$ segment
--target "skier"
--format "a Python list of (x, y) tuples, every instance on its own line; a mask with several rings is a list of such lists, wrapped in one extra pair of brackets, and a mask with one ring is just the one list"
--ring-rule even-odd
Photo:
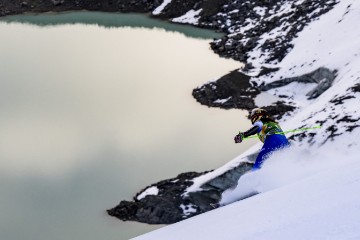
[(251, 111), (249, 116), (252, 123), (253, 127), (248, 130), (240, 133), (234, 137), (235, 143), (241, 143), (245, 137), (257, 134), (259, 138), (264, 144), (261, 149), (258, 155), (254, 164), (253, 169), (254, 170), (260, 169), (263, 163), (270, 155), (270, 154), (276, 150), (289, 146), (289, 143), (287, 139), (279, 125), (273, 118), (269, 116), (268, 112), (265, 110), (260, 108), (256, 108)]

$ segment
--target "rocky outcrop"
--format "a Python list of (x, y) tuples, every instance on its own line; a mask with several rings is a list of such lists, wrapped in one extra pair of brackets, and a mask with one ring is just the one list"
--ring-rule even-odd
[[(261, 107), (265, 109), (273, 116), (277, 119), (280, 119), (285, 113), (295, 110), (294, 106), (290, 105), (283, 101), (279, 101), (266, 106), (257, 106), (254, 101), (255, 97), (263, 91), (271, 89), (273, 87), (278, 87), (283, 86), (297, 79), (289, 80), (280, 80), (274, 85), (258, 86), (255, 81), (251, 81), (251, 77), (237, 70), (235, 70), (215, 81), (206, 83), (204, 85), (193, 90), (193, 96), (201, 104), (211, 107), (217, 107), (225, 109), (229, 109), (236, 108), (246, 110), (250, 110), (257, 107)], [(308, 80), (306, 82), (319, 82), (319, 86), (311, 92), (315, 92), (310, 96), (314, 97), (315, 93), (319, 93), (326, 90), (326, 87), (330, 87), (331, 83), (335, 79), (329, 76), (329, 81), (322, 81), (321, 76), (327, 76), (327, 70), (321, 70), (303, 77)], [(264, 75), (272, 71), (268, 69), (263, 71)], [(318, 72), (324, 73), (322, 75)]]
[(194, 89), (192, 94), (197, 101), (202, 104), (211, 107), (220, 107), (226, 109), (236, 108), (249, 110), (255, 107), (254, 98), (261, 92), (258, 88), (250, 82), (250, 77), (244, 74), (237, 70), (235, 70), (217, 80), (217, 81), (207, 83), (200, 87)]
[[(133, 201), (122, 201), (115, 207), (107, 211), (109, 215), (116, 217), (124, 221), (135, 221), (153, 224), (171, 224), (213, 209), (212, 205), (219, 202), (222, 192), (229, 188), (236, 186), (238, 180), (241, 176), (252, 168), (252, 163), (246, 161), (231, 169), (202, 185), (198, 191), (185, 194), (185, 190), (192, 185), (194, 179), (209, 172), (200, 173), (192, 172), (181, 174), (175, 178), (164, 180), (147, 187), (141, 191), (134, 197)], [(143, 196), (146, 191), (151, 188), (155, 188), (159, 191), (155, 194), (150, 194)]]
[[(183, 198), (182, 195), (187, 187), (193, 184), (191, 180), (206, 173), (188, 172), (190, 173), (183, 173), (174, 178), (161, 181), (145, 188), (137, 194), (132, 201), (121, 201), (119, 205), (109, 210), (108, 209), (108, 214), (124, 221), (135, 221), (153, 224), (168, 224), (177, 222), (185, 218), (181, 205), (186, 206), (190, 205), (191, 203), (188, 198)], [(158, 192), (156, 195), (150, 194), (143, 197), (140, 197), (146, 190), (153, 187), (157, 188)]]

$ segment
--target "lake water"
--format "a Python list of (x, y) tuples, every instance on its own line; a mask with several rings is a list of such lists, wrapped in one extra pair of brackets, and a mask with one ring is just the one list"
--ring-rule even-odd
[(213, 32), (185, 26), (171, 24), (137, 15), (78, 12), (62, 14), (46, 14), (35, 16), (16, 16), (0, 19), (0, 109), (0, 240), (57, 240), (84, 239), (88, 240), (111, 239), (118, 240), (127, 239), (160, 227), (120, 221), (107, 215), (105, 210), (118, 204), (119, 200), (130, 200), (134, 194), (147, 185), (187, 171), (203, 171), (216, 168), (224, 164), (252, 145), (253, 140), (237, 146), (233, 142), (233, 136), (239, 131), (250, 127), (243, 111), (212, 109), (199, 105), (191, 95), (192, 89), (210, 80), (215, 79), (240, 66), (238, 62), (219, 58), (209, 48), (209, 39), (219, 35)]

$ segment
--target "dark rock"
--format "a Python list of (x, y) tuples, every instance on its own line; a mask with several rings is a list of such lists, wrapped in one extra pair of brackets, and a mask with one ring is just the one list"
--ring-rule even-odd
[(220, 107), (226, 109), (236, 108), (245, 109), (249, 110), (254, 108), (255, 104), (253, 98), (261, 92), (250, 82), (250, 77), (244, 74), (237, 70), (233, 71), (217, 80), (217, 81), (208, 83), (200, 87), (193, 90), (193, 95), (196, 100), (200, 103), (207, 106), (212, 107)]
[(287, 104), (283, 101), (278, 101), (268, 106), (263, 106), (262, 108), (264, 109), (272, 116), (277, 120), (278, 120), (287, 113), (294, 111), (296, 108), (293, 106)]
[(58, 6), (64, 4), (64, 0), (51, 0), (51, 2), (52, 2), (54, 6)]
[(267, 75), (273, 72), (275, 72), (279, 70), (279, 68), (273, 68), (261, 67), (261, 68), (260, 72), (258, 76), (262, 76)]
[[(181, 208), (180, 205), (188, 205), (190, 204), (189, 200), (183, 198), (182, 195), (187, 187), (192, 186), (192, 179), (208, 172), (199, 173), (193, 172), (179, 174), (176, 178), (161, 181), (148, 187), (141, 191), (134, 197), (134, 201), (121, 201), (119, 205), (109, 210), (108, 209), (108, 214), (125, 221), (135, 221), (153, 224), (168, 224), (177, 222), (181, 220), (185, 217)], [(157, 187), (159, 191), (158, 195), (148, 195), (144, 198), (138, 199), (139, 195), (150, 187)]]
[(343, 105), (345, 100), (352, 99), (356, 97), (352, 95), (345, 95), (341, 96), (337, 96), (331, 100), (329, 101), (335, 105)]
[[(260, 107), (255, 105), (254, 98), (263, 90), (267, 90), (271, 87), (279, 87), (289, 83), (285, 80), (285, 83), (281, 82), (277, 82), (273, 85), (259, 86), (254, 82), (252, 82), (250, 77), (236, 70), (224, 76), (215, 82), (211, 82), (193, 90), (193, 95), (196, 100), (202, 104), (211, 107), (217, 107), (225, 109), (229, 109), (236, 108), (251, 111), (253, 108)], [(260, 106), (266, 110), (277, 119), (279, 119), (288, 112), (295, 110), (295, 107), (287, 104), (283, 101), (279, 101), (269, 106)], [(263, 68), (262, 74), (267, 74), (277, 69), (269, 69)]]
[[(181, 174), (175, 178), (161, 181), (146, 188), (135, 196), (133, 201), (121, 201), (119, 205), (107, 211), (109, 215), (116, 217), (124, 221), (135, 221), (153, 224), (167, 224), (174, 223), (201, 213), (211, 210), (212, 208), (211, 204), (215, 204), (219, 202), (221, 197), (222, 192), (231, 187), (236, 186), (238, 179), (245, 173), (251, 169), (253, 164), (249, 162), (242, 162), (236, 167), (226, 172), (202, 185), (200, 191), (188, 193), (190, 194), (185, 196), (184, 191), (193, 184), (192, 180), (197, 177), (207, 173), (197, 173), (193, 172)], [(148, 188), (155, 186), (159, 189), (158, 195), (147, 195), (146, 197), (139, 199), (137, 197)], [(190, 208), (196, 210), (189, 213), (184, 213), (183, 208)]]
[(350, 88), (351, 91), (354, 92), (360, 92), (360, 84), (359, 83)]

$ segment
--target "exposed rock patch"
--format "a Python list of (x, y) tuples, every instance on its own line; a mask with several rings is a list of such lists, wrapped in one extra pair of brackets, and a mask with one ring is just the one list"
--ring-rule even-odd
[[(267, 106), (256, 106), (254, 99), (262, 91), (277, 87), (283, 86), (297, 80), (297, 78), (293, 79), (276, 81), (275, 85), (257, 86), (257, 82), (251, 81), (251, 77), (237, 70), (235, 70), (215, 81), (204, 84), (204, 85), (193, 90), (193, 96), (201, 104), (211, 107), (217, 107), (225, 109), (232, 109), (234, 108), (246, 110), (250, 110), (256, 107), (261, 107), (265, 109), (273, 116), (277, 119), (280, 119), (285, 113), (295, 110), (294, 106), (288, 104), (284, 101), (278, 101)], [(327, 76), (325, 73), (328, 73), (324, 69), (324, 75), (318, 73), (310, 74), (304, 77), (309, 82), (319, 82), (319, 86), (321, 81), (319, 79), (323, 76)], [(315, 97), (315, 92), (319, 93), (326, 88), (321, 86), (329, 87), (333, 80), (331, 77), (330, 84), (327, 82), (314, 90), (314, 94), (311, 95)], [(267, 74), (272, 71), (269, 69), (264, 69), (262, 74)], [(304, 78), (299, 77), (300, 79)]]
[[(133, 201), (121, 201), (119, 205), (109, 210), (108, 209), (108, 214), (125, 221), (135, 221), (153, 224), (168, 224), (177, 222), (185, 218), (181, 205), (189, 205), (191, 202), (187, 199), (182, 198), (182, 195), (186, 188), (192, 185), (192, 179), (206, 173), (188, 172), (190, 173), (183, 173), (174, 178), (161, 181), (146, 188), (141, 191), (134, 197)], [(139, 195), (151, 187), (157, 187), (159, 191), (157, 195), (148, 195), (138, 200)]]
[(202, 104), (211, 107), (220, 107), (226, 109), (236, 108), (249, 110), (255, 107), (254, 98), (256, 95), (260, 93), (259, 89), (255, 86), (251, 84), (250, 77), (242, 73), (237, 70), (235, 70), (224, 76), (216, 81), (207, 83), (200, 87), (193, 90), (193, 95), (196, 100)]
[(350, 88), (349, 90), (353, 92), (360, 92), (360, 83), (358, 84), (357, 84)]
[(296, 77), (283, 79), (272, 82), (270, 84), (264, 85), (259, 87), (260, 90), (265, 91), (275, 88), (278, 88), (289, 84), (293, 82), (308, 83), (316, 83), (317, 85), (314, 89), (307, 93), (308, 99), (314, 99), (321, 95), (324, 92), (329, 88), (330, 88), (336, 76), (336, 70), (332, 71), (329, 69), (323, 67), (304, 75)]
[[(243, 162), (236, 167), (220, 175), (201, 186), (201, 191), (184, 194), (186, 188), (192, 185), (194, 179), (209, 172), (200, 173), (192, 172), (181, 174), (175, 178), (161, 181), (150, 186), (144, 189), (137, 194), (132, 201), (121, 201), (119, 205), (107, 211), (109, 215), (116, 217), (124, 221), (135, 221), (153, 224), (171, 224), (213, 209), (210, 203), (217, 203), (220, 199), (222, 192), (231, 187), (236, 186), (238, 180), (241, 176), (252, 168), (252, 163), (248, 162)], [(139, 196), (151, 187), (156, 187), (159, 191), (157, 195), (148, 195), (140, 199)]]

